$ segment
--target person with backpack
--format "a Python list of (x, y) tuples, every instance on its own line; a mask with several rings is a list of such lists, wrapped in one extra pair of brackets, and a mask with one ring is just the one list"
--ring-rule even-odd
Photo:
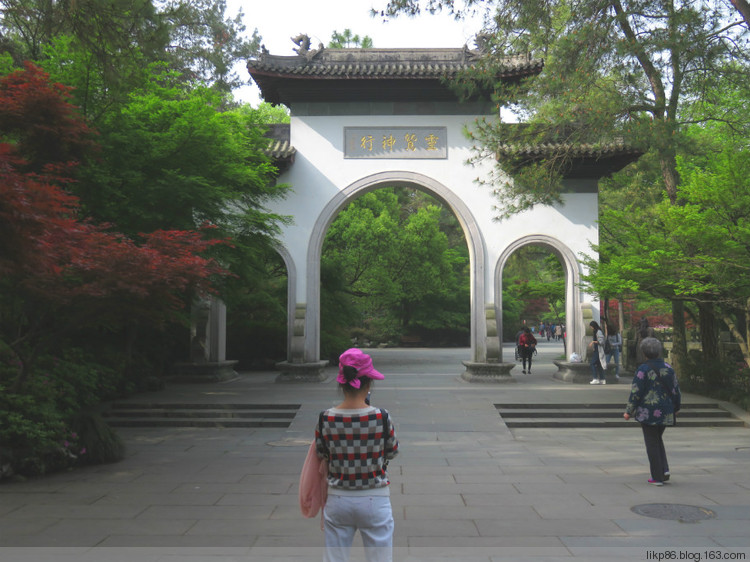
[(344, 396), (341, 403), (320, 413), (315, 433), (318, 457), (328, 459), (328, 493), (323, 513), (326, 550), (326, 560), (330, 562), (347, 562), (355, 534), (359, 529), (368, 562), (388, 562), (392, 560), (394, 521), (390, 499), (390, 481), (386, 470), (388, 462), (398, 454), (399, 446), (392, 419), (387, 410), (370, 406), (367, 402), (373, 380), (383, 380), (384, 376), (373, 367), (372, 357), (353, 347), (340, 355), (337, 382)]
[[(530, 329), (527, 326), (523, 331), (518, 340), (518, 347), (523, 363), (523, 374), (531, 374), (532, 357), (537, 345), (537, 341)], [(528, 370), (526, 366), (528, 362)]]
[(620, 377), (620, 354), (622, 347), (622, 335), (611, 323), (607, 323), (607, 334), (604, 348), (606, 364), (609, 365), (610, 359), (614, 358), (615, 372), (615, 377), (618, 381)]

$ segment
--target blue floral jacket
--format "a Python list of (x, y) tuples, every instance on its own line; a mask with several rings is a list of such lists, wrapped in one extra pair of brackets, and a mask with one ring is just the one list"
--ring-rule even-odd
[(625, 411), (640, 423), (650, 425), (675, 425), (675, 413), (681, 409), (681, 395), (677, 379), (673, 368), (661, 359), (653, 359), (644, 363), (637, 368), (632, 384), (630, 397)]

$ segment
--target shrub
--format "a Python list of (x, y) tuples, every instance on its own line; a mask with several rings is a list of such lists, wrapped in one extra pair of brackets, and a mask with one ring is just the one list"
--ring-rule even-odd
[(71, 424), (75, 431), (71, 436), (76, 439), (72, 454), (76, 455), (81, 464), (96, 464), (116, 462), (122, 459), (125, 453), (125, 447), (119, 436), (107, 425), (99, 414), (94, 412), (83, 412), (74, 417)]
[(745, 365), (739, 363), (731, 358), (725, 358), (718, 360), (706, 360), (699, 350), (691, 350), (688, 355), (688, 360), (684, 372), (678, 374), (681, 388), (685, 391), (698, 393), (709, 397), (734, 403), (746, 410), (750, 411), (750, 369)]
[(123, 450), (122, 443), (95, 414), (90, 413), (100, 402), (117, 394), (121, 375), (113, 369), (101, 366), (78, 349), (68, 349), (61, 357), (46, 356), (40, 357), (21, 388), (10, 391), (10, 385), (2, 381), (12, 381), (16, 373), (15, 365), (5, 364), (0, 367), (0, 478), (12, 475), (34, 476), (65, 469), (87, 462), (109, 462), (122, 458)]

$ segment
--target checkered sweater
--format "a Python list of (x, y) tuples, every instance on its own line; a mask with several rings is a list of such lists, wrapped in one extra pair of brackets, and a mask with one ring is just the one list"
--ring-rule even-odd
[(322, 419), (316, 428), (316, 446), (319, 457), (329, 459), (329, 472), (328, 476), (329, 488), (332, 492), (339, 491), (345, 492), (384, 488), (390, 484), (385, 468), (386, 461), (395, 457), (398, 452), (398, 444), (390, 415), (387, 416), (387, 427), (384, 427), (383, 410), (371, 407), (363, 409), (351, 410), (328, 409), (321, 413)]

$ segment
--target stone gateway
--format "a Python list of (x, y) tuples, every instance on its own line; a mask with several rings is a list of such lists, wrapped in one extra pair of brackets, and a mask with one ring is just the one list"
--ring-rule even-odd
[[(285, 200), (276, 202), (270, 210), (293, 217), (293, 224), (283, 227), (279, 250), (288, 268), (288, 354), (279, 380), (319, 380), (325, 363), (320, 358), (320, 258), (327, 229), (343, 207), (366, 192), (388, 186), (406, 186), (426, 191), (451, 209), (463, 229), (470, 253), (471, 289), (471, 344), (463, 375), (467, 380), (513, 381), (509, 374), (513, 364), (502, 362), (502, 270), (511, 253), (528, 244), (547, 246), (561, 261), (566, 277), (566, 321), (569, 353), (584, 353), (584, 309), (588, 304), (578, 285), (583, 268), (578, 258), (597, 242), (598, 178), (630, 162), (619, 153), (582, 153), (574, 177), (566, 177), (566, 193), (561, 206), (536, 208), (500, 222), (496, 221), (498, 200), (474, 180), (491, 172), (492, 162), (477, 166), (466, 165), (474, 147), (464, 131), (480, 119), (498, 114), (486, 91), (469, 100), (459, 100), (449, 85), (450, 79), (475, 64), (483, 52), (466, 49), (308, 49), (302, 40), (297, 56), (276, 56), (264, 52), (247, 67), (267, 102), (287, 105), (292, 113), (289, 126), (274, 127), (273, 153), (282, 170), (278, 181), (291, 185), (293, 193)], [(542, 61), (510, 57), (499, 80), (514, 81), (543, 70)]]

